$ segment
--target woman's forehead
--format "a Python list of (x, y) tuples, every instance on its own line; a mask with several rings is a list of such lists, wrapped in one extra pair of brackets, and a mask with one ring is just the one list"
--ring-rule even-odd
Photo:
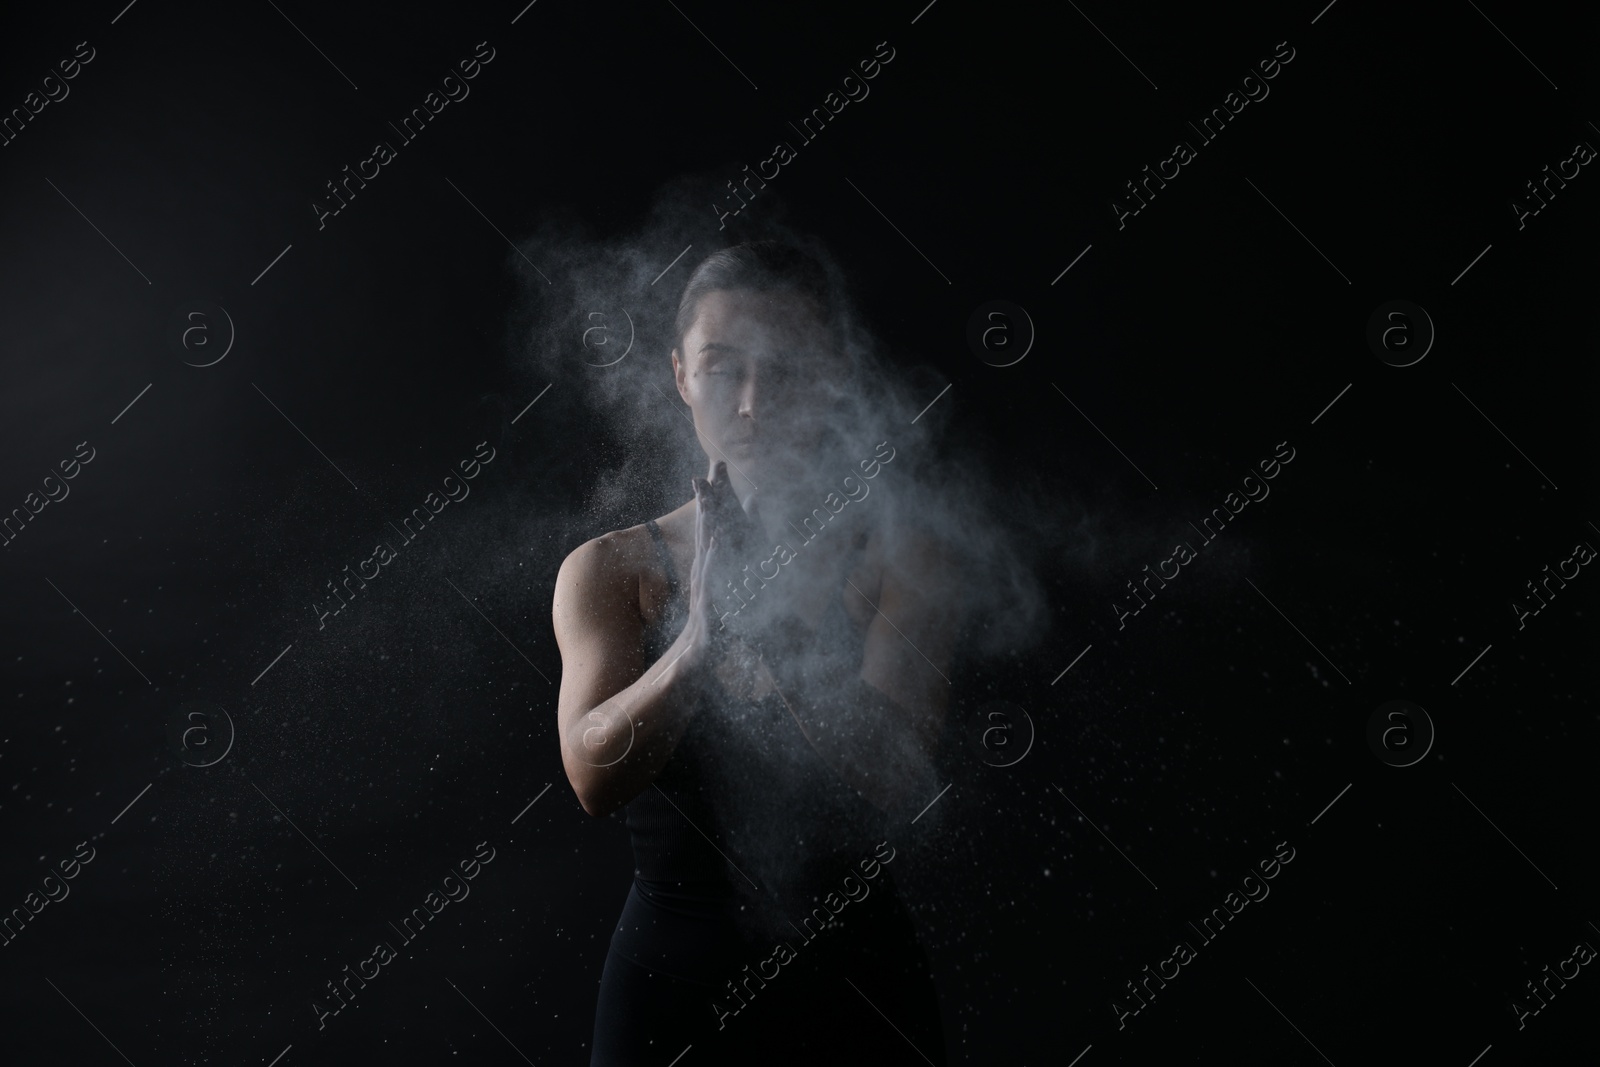
[(823, 329), (819, 308), (813, 300), (795, 290), (737, 290), (713, 290), (701, 298), (690, 333), (715, 334), (744, 334), (753, 338), (765, 333), (820, 333)]

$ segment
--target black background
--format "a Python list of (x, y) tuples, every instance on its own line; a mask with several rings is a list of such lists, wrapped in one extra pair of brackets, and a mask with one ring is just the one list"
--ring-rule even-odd
[[(138, 1), (5, 14), (0, 107), (10, 110), (84, 39), (97, 56), (0, 154), (3, 509), (10, 510), (85, 439), (97, 455), (1, 556), (8, 714), (0, 738), (1, 908), (10, 911), (85, 839), (96, 859), (0, 953), (7, 1046), (30, 1062), (236, 1063), (443, 1062), (587, 1063), (596, 981), (632, 866), (621, 819), (589, 820), (566, 785), (556, 748), (550, 594), (559, 560), (583, 539), (651, 515), (584, 495), (625, 446), (585, 405), (582, 320), (529, 323), (542, 234), (556, 227), (625, 243), (668, 189), (698, 211), (666, 286), (773, 210), (835, 251), (883, 348), (931, 398), (939, 448), (981, 460), (1034, 554), (1051, 621), (1028, 646), (965, 666), (945, 795), (896, 841), (941, 998), (952, 1063), (1095, 1063), (1247, 1057), (1285, 1063), (1540, 1062), (1594, 1046), (1591, 967), (1519, 1031), (1510, 1001), (1596, 929), (1592, 593), (1587, 569), (1519, 632), (1510, 604), (1525, 582), (1600, 536), (1593, 489), (1595, 178), (1588, 166), (1519, 231), (1511, 200), (1595, 129), (1592, 18), (1567, 5), (1322, 3), (1191, 6), (585, 4), (228, 6)], [(468, 498), (323, 631), (306, 605), (485, 438), (498, 450)], [(472, 890), (319, 1033), (310, 1003), (484, 839), (497, 850)], [(471, 88), (319, 232), (309, 203), (483, 39), (497, 52)], [(1111, 602), (1283, 440), (1296, 459), (1154, 604), (1118, 632)], [(1120, 231), (1109, 203), (1282, 40), (1296, 55), (1255, 102)], [(896, 58), (746, 212), (719, 232), (711, 203), (885, 39)], [(1296, 859), (1122, 1031), (1111, 1003), (1281, 841)], [(988, 367), (966, 345), (967, 316), (995, 297), (1026, 307), (1038, 339), (1015, 367)], [(1415, 767), (1384, 766), (1365, 741), (1368, 716), (1392, 698), (1426, 707), (1438, 736)], [(1420, 364), (1386, 366), (1364, 339), (1370, 313), (1393, 298), (1426, 307), (1438, 339)], [(225, 361), (194, 369), (168, 339), (171, 316), (191, 299), (225, 306), (238, 334)], [(178, 706), (194, 699), (227, 708), (236, 734), (228, 758), (186, 767), (168, 740)], [(1037, 738), (1022, 762), (994, 768), (970, 744), (994, 698), (1026, 708)], [(561, 377), (528, 337), (569, 336)], [(631, 249), (665, 268), (681, 246)]]

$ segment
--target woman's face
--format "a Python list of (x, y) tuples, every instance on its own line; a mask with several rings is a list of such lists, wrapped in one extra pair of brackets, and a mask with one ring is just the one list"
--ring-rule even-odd
[(714, 290), (699, 299), (695, 321), (672, 356), (678, 391), (691, 409), (702, 447), (711, 461), (725, 460), (742, 500), (765, 475), (776, 480), (802, 469), (806, 458), (824, 438), (827, 397), (844, 377), (844, 361), (835, 350), (815, 304), (797, 291)]

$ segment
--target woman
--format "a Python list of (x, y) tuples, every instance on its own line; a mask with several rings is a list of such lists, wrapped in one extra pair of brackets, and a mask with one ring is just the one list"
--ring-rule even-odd
[(552, 617), (563, 663), (558, 713), (564, 768), (584, 810), (598, 818), (625, 806), (637, 871), (604, 964), (595, 1027), (592, 1065), (668, 1064), (691, 1047), (682, 1067), (718, 1062), (816, 1063), (944, 1062), (942, 1032), (928, 967), (893, 885), (889, 821), (909, 818), (937, 795), (930, 760), (946, 714), (953, 620), (940, 591), (942, 553), (930, 539), (908, 533), (890, 483), (893, 444), (860, 439), (862, 369), (846, 353), (842, 310), (818, 261), (790, 246), (761, 241), (713, 253), (693, 271), (680, 301), (671, 366), (711, 472), (693, 483), (694, 498), (658, 519), (588, 541), (566, 558), (556, 582)]

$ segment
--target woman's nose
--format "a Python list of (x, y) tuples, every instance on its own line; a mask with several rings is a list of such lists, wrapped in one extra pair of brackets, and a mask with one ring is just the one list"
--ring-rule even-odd
[(742, 417), (754, 419), (756, 415), (757, 391), (757, 374), (752, 370), (746, 377), (742, 385), (739, 396), (738, 414)]

